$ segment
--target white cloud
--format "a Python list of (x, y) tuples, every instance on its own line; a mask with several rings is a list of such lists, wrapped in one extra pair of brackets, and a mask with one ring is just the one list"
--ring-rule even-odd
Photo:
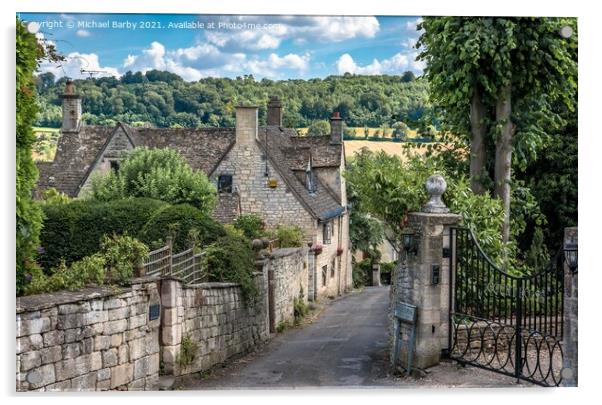
[(152, 69), (165, 70), (166, 65), (165, 58), (165, 47), (160, 43), (156, 41), (151, 43), (150, 48), (142, 50), (142, 54), (138, 55), (128, 55), (123, 64), (123, 68), (127, 70), (145, 72)]
[[(318, 42), (338, 42), (355, 38), (373, 38), (381, 27), (376, 17), (330, 16), (270, 16), (270, 25), (264, 26), (266, 18), (261, 16), (234, 16), (220, 19), (221, 22), (244, 28), (240, 29), (229, 29), (223, 28), (218, 31), (206, 31), (206, 38), (208, 42), (220, 48), (231, 52), (249, 50), (277, 49), (283, 40), (292, 39), (297, 43)], [(209, 17), (203, 17), (208, 22), (213, 20)], [(250, 24), (254, 24), (252, 28), (248, 28)]]
[(417, 31), (417, 25), (423, 21), (423, 18), (419, 17), (421, 18), (414, 19), (416, 20), (408, 21), (406, 24), (406, 29), (413, 32)]
[(239, 52), (233, 53), (223, 52), (215, 46), (210, 44), (201, 44), (191, 47), (168, 50), (160, 43), (155, 41), (139, 55), (130, 55), (124, 60), (121, 70), (124, 72), (128, 70), (145, 72), (152, 69), (165, 70), (178, 74), (185, 80), (194, 81), (209, 76), (219, 76), (239, 74), (253, 74), (260, 77), (279, 77), (279, 72), (283, 70), (292, 70), (300, 72), (306, 71), (309, 67), (310, 58), (309, 54), (301, 55), (290, 53), (283, 56), (273, 53), (265, 58), (255, 57), (250, 58), (244, 53)]
[(76, 31), (76, 35), (79, 37), (89, 37), (91, 35), (90, 31), (81, 29)]
[(88, 54), (76, 52), (72, 52), (66, 56), (66, 60), (57, 64), (46, 61), (41, 64), (39, 70), (42, 73), (47, 72), (51, 72), (58, 77), (67, 76), (76, 79), (89, 77), (89, 74), (85, 72), (81, 72), (82, 69), (89, 71), (95, 71), (92, 77), (103, 77), (114, 76), (119, 77), (120, 75), (119, 71), (113, 67), (101, 66), (98, 55), (91, 53)]
[(308, 54), (304, 55), (288, 54), (282, 57), (272, 52), (267, 59), (260, 59), (258, 58), (248, 61), (241, 66), (242, 72), (247, 71), (253, 74), (263, 77), (277, 78), (279, 76), (278, 71), (281, 70), (295, 70), (299, 72), (306, 71), (309, 67), (309, 62), (310, 58)]
[(402, 46), (404, 46), (408, 48), (414, 48), (417, 42), (418, 38), (408, 38), (403, 41), (402, 42)]
[(382, 68), (380, 62), (376, 59), (373, 60), (372, 64), (361, 67), (356, 63), (350, 55), (346, 53), (339, 58), (336, 63), (339, 74), (349, 73), (356, 74), (361, 74), (372, 75), (381, 74)]
[(370, 64), (363, 66), (358, 65), (349, 53), (345, 53), (337, 60), (336, 64), (338, 73), (341, 74), (347, 73), (368, 75), (391, 74), (398, 74), (414, 68), (412, 61), (410, 60), (412, 56), (406, 54), (398, 53), (389, 58), (381, 60), (375, 59)]

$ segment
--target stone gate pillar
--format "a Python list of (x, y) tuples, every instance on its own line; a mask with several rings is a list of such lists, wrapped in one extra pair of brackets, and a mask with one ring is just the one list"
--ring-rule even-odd
[[(416, 336), (413, 359), (413, 368), (425, 369), (439, 363), (442, 351), (448, 349), (449, 289), (449, 260), (443, 249), (448, 251), (450, 239), (449, 234), (450, 227), (458, 225), (461, 219), (459, 215), (450, 213), (441, 198), (446, 188), (446, 183), (442, 176), (434, 175), (427, 180), (426, 186), (430, 199), (421, 211), (408, 214), (408, 226), (413, 231), (414, 249), (403, 250), (399, 263), (393, 273), (391, 282), (390, 325), (392, 333), (395, 320), (392, 312), (399, 303), (408, 303), (417, 306)], [(407, 350), (411, 326), (402, 323), (401, 328), (401, 347), (399, 359), (403, 368), (407, 363)]]
[[(574, 387), (578, 386), (578, 279), (577, 269), (571, 270), (568, 265), (567, 260), (565, 260), (564, 267), (565, 278), (564, 283), (564, 309), (563, 354), (562, 386)], [(574, 250), (576, 256), (578, 247), (578, 230), (575, 226), (570, 228), (565, 228), (564, 241), (564, 246), (565, 252), (568, 250)]]

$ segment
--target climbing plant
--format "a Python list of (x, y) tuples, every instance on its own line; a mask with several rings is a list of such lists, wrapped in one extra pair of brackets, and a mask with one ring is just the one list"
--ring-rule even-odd
[(43, 59), (59, 60), (62, 58), (57, 55), (53, 46), (45, 43), (39, 43), (34, 34), (29, 32), (18, 17), (16, 23), (16, 293), (20, 295), (31, 276), (30, 271), (36, 270), (35, 259), (36, 249), (39, 243), (39, 235), (42, 223), (42, 213), (40, 208), (32, 199), (32, 191), (38, 178), (38, 171), (32, 159), (32, 146), (35, 142), (35, 138), (32, 128), (36, 118), (37, 108), (37, 99), (35, 89), (34, 73), (37, 69), (39, 61)]

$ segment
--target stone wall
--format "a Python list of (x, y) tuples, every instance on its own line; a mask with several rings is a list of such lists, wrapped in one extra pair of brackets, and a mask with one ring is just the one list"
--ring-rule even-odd
[[(164, 374), (177, 376), (205, 370), (236, 355), (245, 353), (270, 337), (270, 325), (294, 319), (294, 298), (302, 296), (307, 303), (308, 248), (277, 249), (257, 265), (259, 272), (254, 274), (259, 293), (252, 301), (247, 301), (239, 284), (229, 283), (204, 283), (186, 286), (181, 280), (171, 278), (158, 279), (144, 278), (136, 279), (129, 288), (102, 287), (90, 288), (75, 292), (66, 291), (17, 298), (17, 363), (16, 384), (19, 391), (39, 390), (43, 391), (122, 390), (152, 390), (158, 388), (159, 369), (162, 362)], [(268, 290), (268, 274), (272, 277), (273, 306), (271, 311)], [(150, 320), (151, 305), (158, 315)], [(191, 354), (189, 362), (185, 361), (187, 351)]]
[[(458, 224), (461, 217), (454, 214), (415, 212), (408, 215), (408, 226), (413, 229), (417, 252), (403, 255), (402, 259), (392, 274), (390, 295), (389, 330), (392, 337), (396, 320), (392, 314), (399, 303), (407, 303), (417, 306), (416, 336), (414, 351), (414, 367), (424, 369), (438, 364), (443, 350), (448, 349), (449, 285), (449, 260), (443, 260), (443, 248), (449, 247), (449, 228)], [(402, 322), (400, 330), (401, 347), (399, 359), (403, 365), (407, 363), (407, 348), (409, 343), (411, 326)], [(432, 281), (433, 266), (439, 266), (439, 282), (434, 285)]]
[(265, 260), (264, 266), (269, 273), (270, 288), (273, 292), (273, 313), (272, 326), (274, 327), (282, 323), (290, 322), (294, 321), (294, 302), (295, 298), (300, 299), (307, 304), (308, 300), (308, 248), (286, 248), (276, 250), (269, 258)]
[[(183, 285), (181, 281), (174, 279), (162, 281), (161, 293), (163, 306), (162, 314), (161, 355), (165, 373), (178, 376), (208, 369), (214, 365), (223, 362), (232, 356), (246, 352), (269, 337), (266, 301), (267, 280), (262, 272), (255, 277), (259, 288), (259, 294), (254, 303), (245, 302), (240, 285), (231, 283), (203, 283), (191, 286)], [(186, 339), (193, 343), (187, 347), (193, 352), (192, 361), (188, 364), (182, 361), (186, 349)]]
[(156, 281), (140, 279), (129, 288), (118, 291), (109, 287), (91, 288), (76, 292), (62, 292), (22, 297), (18, 298), (16, 314), (17, 330), (16, 351), (17, 355), (16, 380), (17, 390), (68, 391), (123, 389), (130, 390), (145, 390), (157, 388), (159, 365), (159, 319), (149, 321), (149, 305), (160, 303)]
[[(564, 370), (562, 384), (563, 386), (578, 387), (578, 272), (573, 273), (568, 267), (565, 260), (564, 279), (564, 326), (563, 349), (564, 350), (563, 363)], [(572, 248), (577, 249), (578, 243), (578, 227), (565, 228), (564, 243), (565, 248)]]

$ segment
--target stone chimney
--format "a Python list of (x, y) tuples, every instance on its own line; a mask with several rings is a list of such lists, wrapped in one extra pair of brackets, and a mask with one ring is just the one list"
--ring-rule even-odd
[(236, 106), (236, 125), (235, 129), (236, 133), (236, 142), (240, 144), (251, 144), (257, 139), (258, 133), (258, 106)]
[(61, 132), (78, 132), (80, 128), (82, 111), (81, 104), (81, 98), (75, 91), (74, 81), (68, 80), (65, 87), (64, 94), (59, 97), (63, 100), (62, 105), (62, 123)]
[(277, 126), (282, 127), (282, 104), (278, 96), (270, 96), (269, 101), (267, 107), (267, 126)]
[(330, 137), (331, 137), (330, 144), (341, 144), (343, 140), (343, 121), (341, 117), (339, 111), (334, 112), (330, 119), (330, 124), (331, 130)]

